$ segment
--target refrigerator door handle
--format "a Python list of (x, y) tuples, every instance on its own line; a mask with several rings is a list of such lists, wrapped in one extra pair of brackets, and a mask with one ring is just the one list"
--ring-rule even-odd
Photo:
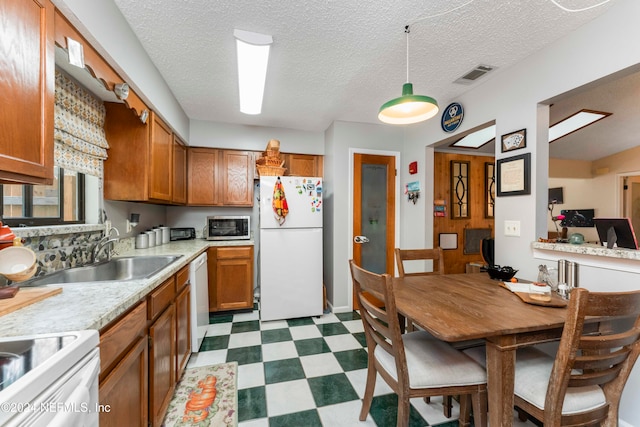
[(368, 243), (369, 241), (369, 239), (365, 236), (355, 236), (354, 238), (354, 242), (360, 244), (364, 243)]

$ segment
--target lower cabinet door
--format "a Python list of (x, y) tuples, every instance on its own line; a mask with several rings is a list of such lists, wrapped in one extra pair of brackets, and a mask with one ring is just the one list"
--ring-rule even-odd
[(149, 350), (149, 407), (151, 426), (161, 426), (166, 410), (171, 399), (175, 385), (176, 360), (175, 351), (175, 307), (172, 303), (157, 319), (149, 328), (150, 345)]
[(106, 378), (101, 383), (99, 389), (99, 400), (100, 406), (99, 423), (100, 427), (118, 427), (127, 426), (148, 427), (148, 422), (147, 367), (148, 347), (147, 336), (140, 337), (131, 349), (118, 363)]
[(176, 382), (180, 379), (188, 361), (191, 353), (191, 339), (190, 294), (190, 285), (187, 285), (176, 298), (175, 304), (176, 308)]

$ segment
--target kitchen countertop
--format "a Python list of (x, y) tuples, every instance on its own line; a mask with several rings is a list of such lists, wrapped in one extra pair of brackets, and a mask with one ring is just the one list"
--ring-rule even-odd
[(129, 281), (97, 282), (91, 283), (49, 285), (63, 288), (61, 293), (8, 314), (0, 317), (0, 336), (16, 336), (90, 329), (99, 330), (141, 300), (151, 291), (186, 265), (211, 246), (239, 246), (254, 245), (254, 240), (222, 241), (209, 241), (200, 239), (171, 242), (167, 244), (146, 249), (133, 249), (122, 253), (117, 256), (182, 255), (179, 259), (148, 279)]

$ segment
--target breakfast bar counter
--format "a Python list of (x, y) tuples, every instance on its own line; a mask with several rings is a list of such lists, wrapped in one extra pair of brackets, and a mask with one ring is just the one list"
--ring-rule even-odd
[(109, 281), (74, 283), (49, 285), (62, 288), (63, 292), (0, 317), (0, 336), (16, 336), (90, 329), (99, 330), (140, 301), (155, 288), (188, 264), (210, 246), (245, 246), (254, 244), (253, 240), (221, 241), (209, 241), (201, 239), (177, 241), (147, 249), (133, 249), (124, 251), (116, 256), (180, 255), (179, 259), (147, 279), (122, 281)]

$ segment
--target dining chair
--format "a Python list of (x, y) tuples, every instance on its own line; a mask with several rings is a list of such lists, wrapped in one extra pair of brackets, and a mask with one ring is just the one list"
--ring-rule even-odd
[[(386, 273), (381, 275), (362, 269), (350, 259), (349, 263), (353, 282), (360, 305), (360, 314), (363, 322), (368, 352), (368, 370), (364, 397), (359, 419), (364, 422), (371, 407), (376, 380), (378, 373), (398, 396), (397, 427), (404, 427), (408, 425), (411, 398), (444, 395), (461, 395), (459, 422), (461, 426), (469, 426), (471, 403), (476, 427), (486, 427), (487, 401), (486, 372), (480, 365), (445, 342), (436, 339), (423, 330), (402, 334), (395, 301), (392, 277)], [(365, 292), (376, 297), (385, 304), (381, 308), (365, 297)]]
[[(603, 425), (617, 426), (620, 398), (626, 382), (640, 352), (640, 291), (626, 292), (590, 292), (583, 288), (575, 288), (571, 293), (565, 324), (555, 358), (534, 347), (517, 350), (516, 357), (514, 392), (514, 402), (522, 421), (525, 417), (522, 410), (543, 423), (545, 427)], [(595, 332), (585, 320), (589, 315), (600, 318)], [(479, 363), (484, 356), (476, 349), (465, 351)]]
[[(435, 274), (444, 274), (445, 269), (443, 251), (441, 247), (430, 249), (405, 249), (395, 248), (395, 255), (398, 271), (400, 277), (411, 276), (415, 276)], [(433, 270), (429, 272), (427, 271), (414, 272), (410, 273), (405, 272), (405, 262), (410, 261), (426, 261), (431, 259), (433, 262)]]

